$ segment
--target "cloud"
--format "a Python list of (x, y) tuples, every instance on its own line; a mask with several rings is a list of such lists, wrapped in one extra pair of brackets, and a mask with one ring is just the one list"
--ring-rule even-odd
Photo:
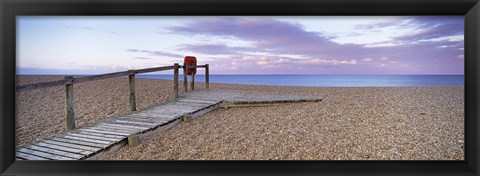
[(464, 54), (461, 54), (457, 56), (458, 59), (462, 59), (463, 61), (464, 57)]
[(153, 58), (145, 57), (134, 57), (135, 59), (139, 59), (146, 60), (151, 59)]
[(65, 28), (70, 29), (76, 29), (85, 30), (101, 32), (112, 34), (118, 34), (118, 32), (113, 31), (109, 31), (94, 27), (88, 26), (80, 26), (70, 25), (62, 23), (59, 24), (59, 25)]
[(148, 50), (132, 49), (126, 49), (127, 52), (141, 53), (145, 53), (155, 56), (163, 56), (175, 58), (183, 58), (184, 56), (182, 55), (165, 52), (152, 50)]
[[(386, 61), (390, 58), (403, 58), (392, 62), (413, 65), (419, 64), (428, 65), (436, 58), (448, 58), (457, 57), (459, 48), (463, 48), (463, 41), (435, 40), (435, 37), (442, 37), (459, 34), (463, 29), (463, 25), (454, 29), (456, 24), (463, 24), (463, 19), (459, 18), (446, 18), (448, 19), (421, 17), (410, 17), (398, 24), (393, 21), (357, 27), (364, 29), (372, 29), (396, 24), (410, 27), (415, 26), (420, 32), (396, 37), (394, 41), (390, 41), (391, 45), (379, 42), (376, 46), (369, 46), (358, 44), (339, 44), (319, 32), (306, 31), (301, 25), (265, 18), (222, 17), (213, 19), (199, 20), (193, 20), (181, 25), (171, 26), (167, 29), (178, 34), (195, 35), (206, 37), (227, 37), (246, 42), (250, 44), (242, 47), (233, 47), (222, 44), (188, 44), (179, 46), (179, 50), (183, 50), (212, 55), (228, 55), (233, 57), (242, 56), (255, 57), (255, 52), (264, 53), (274, 58), (289, 58), (285, 62), (299, 67), (311, 64), (329, 66), (356, 65), (345, 71), (350, 73), (353, 68), (367, 72), (368, 68), (363, 64), (358, 64), (358, 58), (365, 62), (373, 62), (375, 57), (382, 61)], [(421, 70), (423, 72), (463, 72), (463, 64), (450, 62), (439, 63), (441, 69)], [(257, 55), (253, 62), (263, 66), (276, 64), (286, 67), (290, 65), (271, 60), (270, 64), (265, 60), (259, 60)], [(274, 57), (284, 55), (301, 55), (304, 59), (299, 59), (284, 57)], [(374, 70), (373, 64), (365, 64)], [(437, 47), (444, 45), (449, 47), (441, 48)]]
[(374, 60), (371, 58), (364, 58), (363, 61), (368, 62), (370, 62)]

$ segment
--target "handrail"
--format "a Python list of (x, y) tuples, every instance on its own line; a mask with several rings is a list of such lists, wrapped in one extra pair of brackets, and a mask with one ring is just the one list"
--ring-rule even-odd
[[(131, 75), (132, 74), (139, 74), (153, 72), (161, 71), (170, 70), (174, 69), (174, 66), (165, 66), (163, 67), (156, 67), (143, 69), (133, 70), (103, 74), (98, 75), (88, 76), (77, 78), (59, 80), (46, 82), (38, 83), (23, 85), (16, 86), (17, 93), (18, 92), (19, 92), (38, 89), (58, 86), (62, 86), (70, 84), (80, 83), (98, 80), (111, 78)], [(197, 65), (197, 68), (205, 68), (205, 65)], [(187, 68), (196, 68), (192, 66), (191, 66), (187, 66)], [(184, 66), (179, 66), (182, 67)]]
[[(135, 75), (144, 73), (168, 70), (174, 70), (174, 97), (177, 98), (179, 97), (178, 86), (178, 81), (179, 69), (183, 67), (184, 81), (184, 90), (188, 92), (186, 70), (190, 68), (205, 68), (205, 76), (206, 88), (209, 89), (209, 68), (208, 64), (202, 65), (184, 65), (180, 66), (177, 62), (172, 66), (157, 67), (134, 70), (123, 71), (97, 75), (81, 77), (77, 78), (73, 78), (73, 76), (66, 76), (65, 79), (61, 80), (52, 81), (23, 85), (16, 86), (17, 92), (32, 90), (51, 87), (60, 86), (65, 86), (65, 95), (67, 130), (71, 130), (75, 128), (75, 118), (73, 106), (74, 101), (73, 92), (73, 84), (77, 83), (81, 83), (111, 78), (124, 76), (128, 76), (129, 86), (129, 106), (131, 111), (136, 111), (135, 79)], [(191, 75), (191, 89), (194, 90), (194, 81), (196, 71), (193, 72), (195, 73)]]

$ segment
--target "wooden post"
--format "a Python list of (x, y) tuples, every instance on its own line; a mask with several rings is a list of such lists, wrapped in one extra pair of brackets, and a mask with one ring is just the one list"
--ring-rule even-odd
[(179, 65), (178, 63), (174, 63), (174, 95), (175, 99), (179, 97), (178, 88), (178, 83), (179, 69)]
[(128, 136), (127, 141), (128, 139), (128, 144), (130, 147), (134, 147), (139, 145), (141, 142), (141, 141), (138, 135), (130, 135), (132, 136)]
[(136, 104), (135, 87), (135, 74), (131, 73), (133, 74), (129, 74), (128, 79), (129, 77), (129, 102), (130, 110), (132, 111), (136, 111)]
[(196, 63), (192, 63), (194, 64), (192, 65), (195, 70), (195, 71), (192, 72), (191, 79), (191, 90), (194, 90), (195, 77), (196, 71)]
[[(67, 131), (75, 128), (75, 123), (74, 104), (74, 99), (73, 88), (73, 84), (67, 84), (65, 87), (65, 95), (66, 113)], [(65, 79), (71, 79), (74, 77), (72, 76), (65, 76)]]
[(187, 69), (185, 63), (183, 65), (183, 78), (184, 84), (183, 82), (184, 86), (184, 91), (187, 92), (188, 92), (188, 85), (187, 80), (188, 82), (187, 77)]
[(192, 120), (192, 115), (190, 114), (186, 114), (188, 115), (184, 115), (182, 120), (185, 122), (191, 122)]
[(205, 78), (206, 88), (208, 91), (209, 87), (209, 64), (205, 64)]

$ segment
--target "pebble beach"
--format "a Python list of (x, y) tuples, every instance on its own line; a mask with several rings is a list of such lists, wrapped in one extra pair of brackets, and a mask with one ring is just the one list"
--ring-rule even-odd
[[(323, 96), (324, 100), (317, 102), (281, 104), (270, 106), (217, 109), (191, 122), (183, 122), (170, 129), (144, 138), (141, 144), (135, 147), (127, 146), (102, 158), (104, 160), (464, 160), (464, 87), (457, 86), (445, 87), (307, 87), (242, 85), (210, 83), (210, 88), (215, 88), (262, 92), (281, 92), (294, 95)], [(64, 87), (54, 87), (17, 93), (16, 110), (16, 122), (17, 146), (27, 145), (35, 141), (64, 132), (66, 124), (65, 117)], [(91, 124), (101, 120), (128, 113), (128, 78), (113, 78), (74, 85), (76, 125), (80, 127)], [(168, 80), (144, 79), (136, 79), (137, 109), (141, 110), (173, 99), (173, 82)], [(60, 76), (17, 76), (17, 85), (56, 80), (64, 78)], [(196, 83), (196, 88), (204, 89), (204, 83)], [(184, 91), (180, 85), (180, 92)]]

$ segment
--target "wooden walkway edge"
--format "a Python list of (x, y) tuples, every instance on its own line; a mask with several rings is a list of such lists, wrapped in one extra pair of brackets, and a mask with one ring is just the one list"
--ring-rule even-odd
[(62, 134), (40, 140), (30, 145), (20, 147), (16, 149), (16, 160), (95, 160), (115, 151), (128, 144), (129, 138), (135, 138), (140, 139), (155, 133), (160, 132), (173, 127), (182, 121), (186, 120), (188, 121), (199, 117), (204, 114), (214, 110), (220, 107), (231, 107), (254, 106), (269, 105), (279, 103), (314, 102), (322, 101), (323, 97), (312, 97), (264, 93), (254, 94), (246, 92), (218, 89), (212, 89), (208, 90), (201, 90), (183, 93), (179, 98), (169, 102), (127, 115), (120, 116), (98, 122), (92, 125), (72, 130)]

